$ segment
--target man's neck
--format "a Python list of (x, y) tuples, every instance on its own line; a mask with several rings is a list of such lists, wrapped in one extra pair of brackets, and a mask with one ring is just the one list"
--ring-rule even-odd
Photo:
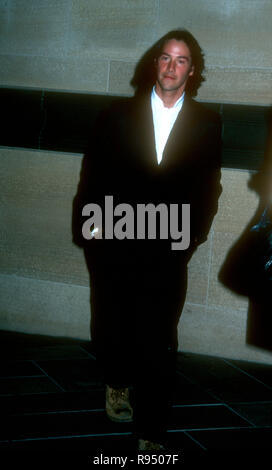
[(169, 91), (167, 90), (163, 90), (156, 82), (155, 87), (155, 91), (159, 97), (160, 97), (163, 102), (164, 106), (167, 108), (172, 108), (182, 95), (183, 95), (184, 89), (173, 90)]

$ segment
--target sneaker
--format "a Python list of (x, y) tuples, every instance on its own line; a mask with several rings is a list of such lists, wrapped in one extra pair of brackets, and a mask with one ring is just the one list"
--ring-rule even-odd
[(138, 444), (138, 450), (148, 451), (151, 450), (161, 450), (161, 451), (165, 450), (165, 447), (161, 444), (150, 441), (149, 440), (139, 439)]
[(106, 411), (107, 415), (112, 421), (117, 422), (131, 422), (133, 415), (133, 410), (130, 404), (129, 399), (129, 389), (127, 388), (116, 389), (112, 388), (107, 385), (106, 388)]

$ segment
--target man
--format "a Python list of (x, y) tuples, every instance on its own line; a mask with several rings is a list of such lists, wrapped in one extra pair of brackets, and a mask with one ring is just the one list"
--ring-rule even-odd
[[(91, 279), (92, 339), (95, 345), (98, 359), (103, 368), (106, 387), (106, 411), (111, 420), (122, 422), (133, 420), (139, 450), (159, 449), (166, 445), (166, 435), (175, 366), (175, 354), (177, 350), (177, 326), (185, 299), (187, 284), (187, 264), (198, 245), (206, 240), (214, 216), (217, 211), (217, 201), (221, 192), (220, 171), (221, 126), (219, 116), (192, 99), (203, 79), (202, 72), (204, 67), (203, 54), (195, 38), (188, 31), (179, 30), (169, 32), (150, 49), (136, 69), (133, 83), (137, 90), (134, 98), (118, 101), (99, 120), (91, 138), (90, 150), (84, 159), (79, 188), (74, 204), (74, 242), (83, 247)], [(142, 234), (137, 210), (149, 204), (158, 209), (165, 209), (172, 225), (171, 210), (178, 207), (179, 234), (190, 231), (189, 244), (173, 246), (173, 231), (161, 232), (163, 214), (158, 210), (161, 220), (151, 235)], [(103, 224), (97, 224), (92, 211), (98, 207), (103, 209), (105, 219)], [(182, 209), (190, 204), (190, 219), (182, 217)], [(129, 216), (121, 218), (127, 207), (133, 208)], [(114, 227), (111, 217), (113, 213), (119, 216)], [(132, 384), (134, 396), (130, 394)]]

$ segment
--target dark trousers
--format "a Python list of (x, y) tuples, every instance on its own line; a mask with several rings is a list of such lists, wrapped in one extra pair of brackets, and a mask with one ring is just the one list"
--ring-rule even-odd
[(179, 258), (171, 253), (167, 256), (141, 262), (98, 265), (90, 267), (91, 281), (92, 338), (96, 348), (97, 356), (103, 372), (105, 383), (115, 388), (133, 386), (134, 394), (134, 421), (135, 433), (138, 437), (160, 442), (165, 440), (175, 372), (175, 361), (177, 346), (177, 326), (185, 299), (187, 284), (187, 265)]

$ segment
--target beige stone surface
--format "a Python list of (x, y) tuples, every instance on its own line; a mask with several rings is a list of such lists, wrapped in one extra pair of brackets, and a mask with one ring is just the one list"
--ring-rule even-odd
[(27, 333), (88, 339), (90, 336), (90, 289), (86, 287), (58, 282), (58, 283), (13, 275), (4, 275), (0, 274), (0, 292), (1, 304), (0, 329)]
[(272, 90), (271, 74), (272, 64), (270, 45), (272, 6), (271, 0), (193, 0), (136, 0), (60, 0), (56, 2), (52, 0), (21, 0), (11, 1), (1, 0), (0, 5), (0, 86), (16, 86), (91, 92), (132, 94), (130, 83), (134, 66), (143, 54), (157, 39), (170, 30), (179, 27), (187, 28), (195, 35), (205, 53), (207, 80), (199, 91), (199, 100), (270, 105)]
[(137, 58), (153, 43), (156, 32), (158, 0), (139, 0), (135, 1), (123, 0), (101, 0), (98, 2), (95, 0), (78, 0), (72, 2), (70, 29), (70, 36), (68, 54), (83, 57), (101, 57), (109, 59), (116, 59), (120, 58), (125, 59)]
[[(72, 244), (71, 223), (72, 201), (77, 189), (82, 156), (50, 152), (1, 148), (0, 153), (1, 178), (0, 211), (0, 328), (34, 333), (86, 337), (90, 318), (89, 297), (89, 279), (82, 251)], [(251, 174), (242, 171), (222, 169), (223, 190), (218, 212), (208, 239), (195, 253), (189, 265), (188, 294), (179, 325), (180, 346), (182, 350), (227, 357), (269, 362), (271, 355), (246, 344), (247, 309), (247, 299), (235, 295), (221, 285), (218, 280), (218, 272), (230, 248), (242, 231), (254, 211), (257, 200), (246, 184)]]
[(239, 311), (247, 306), (247, 299), (237, 295), (225, 288), (218, 280), (218, 273), (230, 249), (238, 239), (245, 229), (254, 215), (258, 206), (259, 201), (256, 193), (249, 189), (248, 184), (252, 174), (247, 171), (224, 169), (222, 172), (222, 181), (223, 191), (219, 201), (219, 209), (213, 224), (213, 238), (211, 252), (211, 262), (209, 276), (209, 284), (207, 302), (208, 305), (214, 307), (226, 307), (235, 308)]
[(272, 99), (272, 88), (271, 67), (257, 69), (248, 67), (242, 68), (229, 66), (222, 67), (207, 66), (205, 74), (206, 80), (202, 85), (198, 94), (198, 99), (206, 101), (228, 103), (248, 104), (263, 105), (267, 106), (271, 105)]
[(18, 275), (63, 282), (74, 282), (88, 286), (88, 275), (81, 250), (72, 244), (71, 220), (72, 214), (72, 201), (77, 189), (81, 164), (81, 156), (77, 155), (60, 154), (22, 150), (0, 149), (1, 176), (1, 217), (1, 255), (0, 268), (2, 273)]
[(208, 291), (209, 281), (210, 259), (211, 252), (212, 246), (211, 236), (208, 241), (201, 245), (197, 250), (190, 261), (188, 268), (188, 283), (187, 302), (206, 305)]
[(133, 95), (134, 91), (133, 87), (130, 84), (132, 78), (135, 70), (136, 62), (117, 61), (113, 61), (110, 63), (109, 86), (109, 92), (113, 94), (128, 95)]
[[(178, 329), (178, 338), (179, 350), (184, 351), (200, 351), (205, 341), (204, 335), (206, 335), (205, 331), (203, 333), (203, 327), (205, 330), (206, 311), (206, 305), (197, 305), (192, 303), (186, 302), (179, 322)], [(200, 340), (200, 331), (202, 336), (201, 342)]]
[(272, 357), (272, 353), (267, 351), (256, 348), (246, 344), (247, 312), (246, 308), (240, 311), (230, 308), (227, 306), (219, 308), (207, 307), (186, 303), (184, 310), (179, 323), (179, 349), (182, 351), (188, 351), (196, 353), (227, 358), (238, 358), (251, 361), (271, 363)]
[(241, 232), (246, 226), (254, 215), (258, 206), (259, 200), (257, 194), (248, 187), (248, 184), (252, 176), (251, 172), (247, 171), (227, 169), (223, 169), (222, 173), (221, 182), (223, 189), (222, 195), (219, 200), (219, 209), (214, 221), (213, 226), (214, 232), (225, 232), (240, 235)]
[(2, 1), (2, 12), (3, 16), (0, 16), (0, 54), (6, 54), (24, 56), (35, 56), (56, 57), (60, 58), (65, 52), (67, 46), (67, 42), (69, 27), (69, 1), (65, 0), (58, 0), (57, 2), (53, 0), (17, 0), (12, 2), (8, 1)]
[(0, 85), (41, 88), (74, 91), (80, 91), (102, 93), (107, 92), (108, 87), (109, 61), (87, 60), (83, 61), (75, 56), (68, 58), (62, 56), (58, 58), (50, 57), (11, 55), (8, 54), (0, 56)]
[(158, 36), (171, 29), (179, 27), (189, 29), (196, 37), (205, 53), (208, 65), (214, 65), (228, 67), (234, 66), (271, 68), (272, 62), (269, 40), (271, 29), (272, 4), (270, 0), (219, 0), (199, 0), (195, 1), (181, 0), (160, 0)]
[(218, 274), (227, 254), (237, 239), (236, 235), (232, 233), (214, 232), (210, 272), (209, 281), (209, 286), (207, 304), (210, 306), (223, 307), (228, 306), (234, 309), (241, 310), (247, 307), (247, 299), (230, 291), (222, 285), (218, 280)]

